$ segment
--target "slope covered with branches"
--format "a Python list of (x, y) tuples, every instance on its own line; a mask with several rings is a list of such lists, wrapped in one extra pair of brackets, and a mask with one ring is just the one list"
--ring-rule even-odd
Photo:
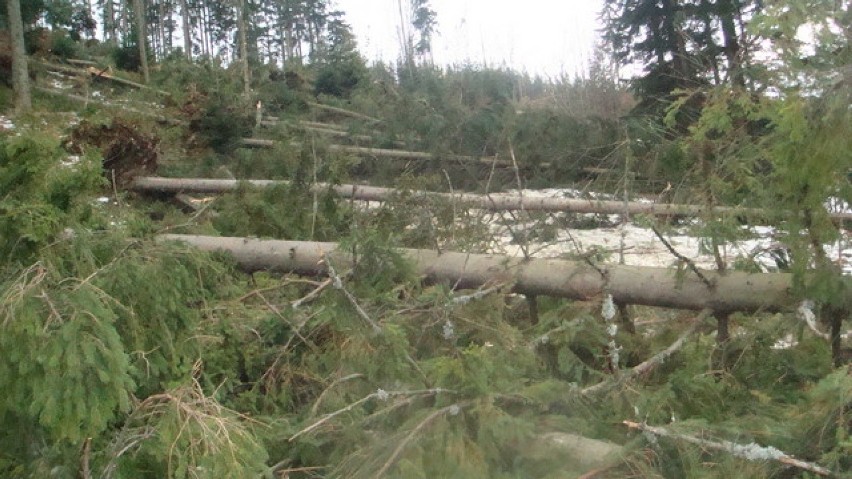
[[(0, 475), (7, 477), (484, 477), (845, 477), (852, 473), (852, 378), (849, 367), (850, 280), (831, 245), (848, 244), (848, 224), (833, 220), (825, 203), (850, 202), (849, 67), (848, 5), (829, 1), (790, 10), (771, 1), (753, 23), (753, 35), (777, 46), (779, 64), (751, 73), (733, 57), (683, 45), (692, 56), (710, 55), (717, 69), (742, 69), (749, 82), (712, 82), (712, 68), (655, 98), (658, 116), (646, 117), (644, 97), (637, 106), (600, 63), (589, 78), (547, 81), (508, 71), (471, 67), (440, 69), (426, 62), (433, 21), (426, 1), (413, 2), (415, 27), (399, 65), (365, 65), (339, 16), (319, 14), (322, 2), (240, 2), (241, 10), (188, 0), (148, 3), (157, 12), (146, 33), (152, 52), (150, 78), (118, 68), (138, 46), (107, 22), (103, 44), (67, 43), (89, 66), (38, 51), (33, 111), (0, 126), (0, 432)], [(600, 274), (630, 247), (584, 248), (581, 230), (609, 225), (616, 245), (620, 218), (518, 210), (495, 217), (440, 196), (426, 199), (416, 190), (491, 192), (570, 185), (607, 198), (688, 202), (710, 213), (689, 223), (634, 217), (672, 251), (670, 277), (715, 288), (673, 239), (674, 230), (694, 235), (720, 276), (735, 268), (755, 272), (768, 268), (749, 256), (729, 257), (728, 246), (752, 233), (748, 211), (759, 209), (773, 225), (775, 268), (792, 276), (791, 309), (774, 312), (684, 311), (616, 303), (609, 291), (575, 300), (514, 294), (515, 278), (496, 273), (476, 291), (422, 280), (399, 247), (486, 254), (513, 244), (521, 260), (536, 256), (533, 243), (571, 243), (569, 258)], [(233, 257), (162, 240), (167, 232), (337, 242), (350, 260), (326, 256), (313, 277), (267, 272), (242, 273)], [(122, 189), (129, 177), (156, 168), (161, 176), (286, 179), (272, 188), (255, 189), (246, 184), (220, 196), (142, 195)], [(205, 58), (239, 29), (235, 11), (257, 18), (243, 45), (250, 78), (238, 62), (223, 65)], [(341, 199), (332, 186), (346, 182), (393, 186), (398, 193), (380, 205)], [(49, 23), (54, 41), (86, 30), (50, 9), (62, 2), (22, 13)], [(190, 55), (178, 55), (166, 24), (187, 11)], [(808, 62), (792, 38), (802, 25), (824, 25)], [(131, 6), (104, 1), (100, 17), (118, 23)], [(245, 148), (245, 137), (268, 141), (271, 149)], [(0, 85), (2, 108), (10, 108), (13, 92)], [(289, 63), (259, 62), (278, 55)], [(662, 57), (680, 50), (661, 45)]]

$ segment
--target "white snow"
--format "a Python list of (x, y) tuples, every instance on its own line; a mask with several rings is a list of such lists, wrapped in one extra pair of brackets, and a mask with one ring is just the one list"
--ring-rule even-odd
[(14, 130), (15, 128), (15, 124), (8, 118), (4, 116), (0, 115), (0, 131), (10, 130)]
[[(620, 225), (620, 215), (600, 215), (588, 214), (574, 216), (601, 222), (602, 226), (590, 229), (559, 227), (551, 241), (529, 241), (526, 245), (528, 254), (535, 257), (552, 258), (586, 253), (594, 249), (605, 255), (604, 262), (617, 263), (623, 235), (625, 265), (669, 267), (677, 265), (680, 260), (672, 254), (650, 228), (632, 223)], [(772, 252), (783, 252), (784, 247), (775, 228), (770, 226), (743, 226), (743, 232), (748, 239), (728, 242), (720, 247), (720, 255), (729, 268), (737, 258), (750, 258), (765, 271), (778, 270), (778, 265)], [(514, 238), (513, 232), (527, 234), (534, 228), (558, 223), (557, 217), (564, 219), (565, 215), (551, 215), (539, 222), (522, 220), (519, 213), (515, 212), (516, 221), (510, 213), (498, 214), (485, 214), (481, 216), (495, 235), (493, 252), (523, 257), (524, 249)], [(674, 228), (664, 233), (664, 237), (677, 252), (702, 268), (716, 269), (716, 261), (713, 255), (702, 247), (703, 239), (689, 234), (688, 226)], [(833, 244), (823, 245), (830, 258), (842, 266), (844, 274), (852, 275), (852, 238), (849, 231), (844, 230), (839, 240)], [(610, 199), (619, 199), (610, 195), (579, 191), (575, 189), (522, 190), (523, 197), (556, 197)], [(835, 197), (825, 204), (832, 211), (849, 211), (849, 205)], [(691, 224), (698, 224), (700, 220), (693, 220)]]
[(69, 155), (66, 160), (61, 161), (62, 166), (67, 167), (72, 167), (78, 164), (81, 158), (77, 155)]

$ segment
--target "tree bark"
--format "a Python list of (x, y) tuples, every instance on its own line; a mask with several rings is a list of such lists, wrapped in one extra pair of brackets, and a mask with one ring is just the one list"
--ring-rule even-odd
[(187, 0), (180, 0), (182, 24), (183, 40), (185, 55), (188, 60), (192, 60), (192, 30), (190, 27), (190, 14)]
[(744, 88), (745, 86), (745, 81), (742, 69), (742, 63), (740, 55), (741, 48), (738, 39), (738, 34), (735, 21), (739, 9), (734, 0), (722, 0), (717, 4), (718, 13), (722, 28), (724, 41), (724, 51), (728, 65), (728, 73), (729, 79), (734, 86)]
[(142, 71), (144, 82), (147, 85), (150, 81), (150, 75), (147, 58), (146, 43), (147, 39), (146, 28), (146, 19), (145, 0), (133, 0), (133, 7), (135, 16), (137, 33), (137, 40), (140, 58), (140, 64)]
[[(475, 289), (496, 280), (513, 284), (512, 291), (519, 294), (552, 296), (584, 300), (602, 297), (605, 291), (612, 294), (614, 302), (691, 310), (734, 311), (778, 311), (792, 306), (792, 275), (787, 273), (761, 273), (728, 272), (723, 276), (709, 270), (702, 274), (713, 282), (713, 288), (692, 274), (679, 274), (672, 269), (617, 265), (600, 265), (596, 268), (582, 262), (553, 259), (523, 259), (509, 256), (408, 249), (401, 249), (400, 253), (413, 263), (415, 270), (429, 282), (443, 282), (459, 289)], [(233, 237), (217, 237), (186, 235), (159, 235), (157, 241), (179, 241), (206, 251), (223, 251), (231, 254), (242, 269), (249, 272), (267, 270), (313, 275), (326, 275), (329, 260), (339, 270), (353, 267), (351, 254), (339, 250), (336, 243), (267, 240)]]
[(245, 17), (245, 0), (236, 0), (236, 8), (238, 32), (238, 39), (244, 86), (244, 94), (248, 97), (251, 93), (251, 78), (250, 74), (246, 31), (247, 25)]
[(103, 26), (104, 42), (113, 45), (117, 45), (116, 24), (115, 12), (113, 0), (105, 0), (103, 8)]
[[(492, 211), (520, 210), (555, 213), (564, 212), (602, 214), (643, 214), (655, 216), (700, 216), (707, 213), (707, 208), (697, 205), (645, 203), (631, 202), (590, 200), (566, 198), (546, 198), (501, 194), (483, 195), (468, 193), (440, 193), (420, 191), (409, 192), (412, 197), (454, 202), (470, 207)], [(236, 190), (241, 183), (260, 188), (289, 184), (285, 181), (265, 180), (192, 179), (148, 177), (137, 177), (131, 188), (138, 191), (173, 193), (193, 193), (216, 194)], [(324, 191), (331, 187), (341, 197), (365, 201), (387, 201), (402, 193), (396, 189), (359, 185), (330, 185), (319, 183), (312, 188), (317, 191)], [(758, 218), (767, 214), (761, 210), (729, 207), (717, 207), (713, 209), (713, 214), (728, 214), (735, 213)], [(832, 218), (839, 221), (852, 221), (852, 213), (831, 213)]]
[(12, 46), (12, 73), (13, 87), (15, 94), (15, 109), (18, 114), (27, 112), (32, 109), (32, 104), (29, 81), (27, 59), (23, 31), (23, 24), (21, 10), (19, 0), (7, 0), (7, 16), (8, 20)]

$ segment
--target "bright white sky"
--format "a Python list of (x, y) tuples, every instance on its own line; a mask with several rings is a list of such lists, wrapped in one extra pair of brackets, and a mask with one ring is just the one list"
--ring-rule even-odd
[[(564, 73), (570, 76), (585, 72), (600, 27), (596, 17), (603, 0), (431, 0), (431, 6), (437, 13), (437, 33), (433, 41), (434, 59), (437, 65), (459, 64), (468, 62), (498, 67), (503, 65), (535, 75), (556, 77)], [(345, 12), (347, 21), (352, 27), (357, 38), (360, 51), (370, 60), (383, 60), (390, 63), (400, 56), (398, 0), (335, 0), (336, 8)]]

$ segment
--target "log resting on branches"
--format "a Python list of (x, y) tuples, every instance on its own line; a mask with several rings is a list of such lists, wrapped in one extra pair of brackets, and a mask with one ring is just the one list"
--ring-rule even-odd
[[(616, 265), (590, 265), (584, 262), (553, 259), (536, 259), (526, 260), (510, 256), (409, 249), (403, 249), (399, 252), (414, 264), (415, 270), (429, 282), (443, 282), (461, 289), (474, 289), (496, 280), (513, 283), (512, 292), (529, 295), (543, 295), (584, 300), (601, 298), (605, 289), (616, 303), (633, 304), (694, 310), (735, 311), (777, 311), (791, 306), (792, 275), (785, 273), (761, 273), (727, 272), (724, 276), (708, 270), (703, 273), (714, 285), (710, 287), (692, 273), (663, 268)], [(231, 254), (242, 269), (248, 271), (270, 270), (310, 275), (327, 275), (326, 260), (330, 260), (339, 270), (352, 266), (352, 256), (338, 249), (337, 243), (266, 240), (235, 237), (218, 237), (187, 235), (159, 235), (158, 241), (179, 241), (206, 251), (223, 251)]]
[[(659, 216), (700, 216), (708, 211), (706, 207), (695, 205), (644, 203), (634, 202), (609, 201), (563, 198), (548, 198), (501, 194), (483, 195), (467, 193), (439, 193), (418, 191), (409, 193), (414, 197), (427, 199), (431, 198), (458, 203), (469, 207), (492, 211), (521, 210), (554, 213), (565, 212), (601, 214), (641, 214)], [(214, 194), (237, 190), (241, 180), (217, 179), (182, 179), (151, 177), (137, 177), (131, 188), (137, 191), (169, 193), (191, 193)], [(387, 201), (402, 193), (396, 189), (358, 185), (330, 185), (319, 183), (312, 188), (316, 191), (324, 191), (331, 187), (340, 197), (366, 201)], [(724, 207), (717, 207), (713, 209), (713, 214), (740, 214), (752, 217), (766, 216), (761, 210)], [(244, 184), (259, 188), (263, 188), (286, 184), (288, 182), (269, 180), (242, 180)], [(852, 214), (848, 213), (830, 213), (833, 219), (843, 221), (852, 220)]]

